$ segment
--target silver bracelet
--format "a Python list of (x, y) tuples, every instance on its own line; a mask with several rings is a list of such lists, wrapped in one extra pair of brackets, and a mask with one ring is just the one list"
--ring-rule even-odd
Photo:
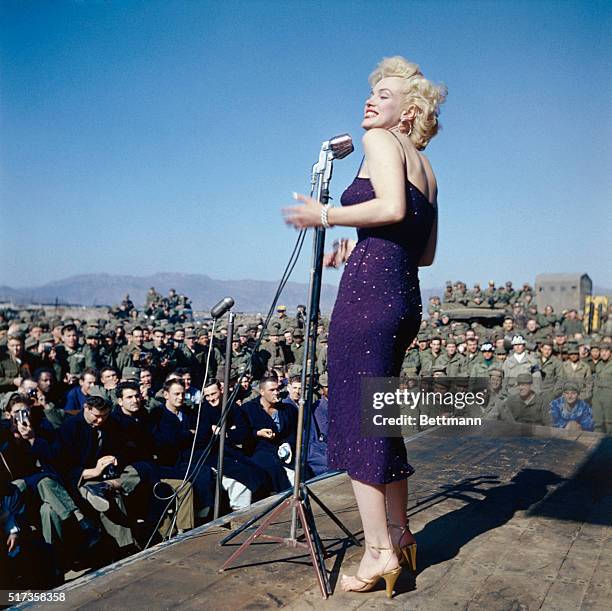
[(320, 217), (321, 223), (323, 228), (328, 229), (331, 227), (328, 220), (328, 214), (330, 207), (331, 209), (331, 204), (327, 204), (322, 207)]

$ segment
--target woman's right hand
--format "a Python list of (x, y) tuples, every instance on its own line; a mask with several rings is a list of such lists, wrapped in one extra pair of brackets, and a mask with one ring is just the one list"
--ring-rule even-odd
[(324, 267), (329, 267), (338, 268), (347, 261), (356, 244), (356, 241), (343, 238), (334, 242), (333, 245), (334, 250), (330, 253), (325, 254), (323, 261)]

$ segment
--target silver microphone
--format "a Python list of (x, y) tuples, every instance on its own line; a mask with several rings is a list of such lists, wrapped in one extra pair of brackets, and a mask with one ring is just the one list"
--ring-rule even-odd
[(334, 159), (341, 159), (347, 156), (354, 151), (354, 148), (352, 138), (349, 134), (342, 134), (332, 138), (326, 143), (331, 151)]

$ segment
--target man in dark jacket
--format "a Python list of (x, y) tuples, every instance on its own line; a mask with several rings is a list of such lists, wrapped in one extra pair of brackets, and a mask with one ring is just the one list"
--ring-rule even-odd
[(244, 404), (237, 409), (235, 420), (235, 427), (228, 432), (229, 439), (236, 444), (243, 444), (243, 448), (252, 461), (267, 472), (272, 481), (273, 490), (278, 493), (292, 486), (289, 477), (293, 477), (295, 447), (297, 428), (297, 411), (294, 406), (279, 401), (279, 385), (276, 377), (267, 377), (262, 379), (259, 385), (260, 397)]

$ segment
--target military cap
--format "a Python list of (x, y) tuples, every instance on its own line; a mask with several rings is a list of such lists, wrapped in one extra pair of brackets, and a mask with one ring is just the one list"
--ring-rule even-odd
[(417, 337), (417, 341), (421, 342), (422, 341), (429, 341), (429, 335), (428, 335), (424, 333), (418, 333)]
[(533, 382), (533, 378), (531, 374), (529, 373), (521, 373), (516, 377), (517, 384), (532, 384)]
[(567, 345), (567, 353), (570, 354), (575, 354), (579, 353), (579, 348), (578, 343), (574, 342), (568, 342)]
[(432, 368), (432, 373), (446, 373), (446, 367), (443, 365), (434, 365)]
[(489, 280), (488, 283), (488, 285), (494, 285), (495, 283), (495, 281), (493, 280)]
[(100, 337), (98, 330), (93, 328), (91, 328), (87, 330), (85, 335), (86, 339), (99, 339)]
[(26, 338), (24, 333), (21, 331), (13, 331), (8, 337), (8, 339), (16, 339), (20, 341), (24, 342)]
[(302, 330), (300, 329), (295, 329), (293, 332), (293, 337), (296, 338), (303, 338), (304, 336), (304, 334)]
[(564, 383), (563, 387), (563, 391), (572, 391), (579, 392), (579, 386), (577, 382), (572, 381), (568, 381)]
[(30, 350), (34, 348), (39, 344), (38, 340), (34, 337), (28, 337), (25, 342), (25, 346), (26, 350)]
[(248, 334), (246, 327), (239, 327), (237, 333), (240, 336), (246, 337)]
[(247, 326), (247, 331), (257, 331), (258, 329), (258, 325), (256, 324), (251, 324)]
[(208, 333), (209, 335), (208, 329), (202, 329), (197, 332), (197, 337), (208, 337)]
[(600, 349), (601, 345), (602, 344), (598, 341), (591, 341), (590, 348), (593, 349)]
[(514, 321), (514, 317), (510, 314), (506, 314), (503, 319), (504, 321), (506, 320), (510, 320)]
[(484, 342), (480, 348), (480, 351), (483, 352), (489, 351), (492, 352), (494, 351), (494, 345), (489, 342)]
[(240, 335), (238, 333), (234, 333), (232, 337), (232, 342), (239, 342), (240, 340)]
[(134, 380), (139, 381), (140, 377), (140, 368), (134, 367), (125, 367), (122, 371), (122, 380), (126, 381), (130, 380)]
[(506, 281), (505, 285), (508, 286), (512, 286), (512, 281)]
[(600, 349), (603, 350), (611, 350), (612, 348), (612, 344), (611, 344), (608, 342), (602, 342), (600, 345)]
[(325, 343), (327, 343), (328, 339), (328, 334), (329, 333), (325, 332), (320, 335), (320, 342)]
[(54, 339), (51, 333), (42, 333), (39, 339), (40, 344), (41, 343), (50, 343), (54, 342)]
[(280, 305), (277, 307), (277, 311), (286, 311), (286, 309), (287, 309), (285, 305)]
[(175, 330), (174, 325), (173, 325), (169, 323), (162, 327), (163, 331), (167, 334), (170, 333), (174, 333)]
[(553, 347), (554, 343), (554, 341), (552, 338), (548, 337), (549, 338), (544, 338), (544, 339), (540, 341), (540, 346), (548, 345), (549, 346)]
[(504, 347), (500, 347), (502, 346), (495, 348), (495, 354), (499, 355), (503, 354), (504, 355), (508, 354)]
[(489, 377), (493, 376), (494, 375), (501, 377), (503, 377), (503, 371), (501, 368), (497, 367), (491, 367), (488, 369), (488, 373)]
[(559, 326), (555, 328), (555, 336), (565, 336), (565, 332), (562, 327)]
[(327, 387), (328, 385), (328, 374), (324, 372), (319, 377), (319, 385), (323, 387)]
[(186, 331), (185, 336), (186, 339), (195, 339), (199, 336), (198, 335), (194, 328), (190, 329), (192, 330)]
[(289, 377), (290, 377), (297, 375), (301, 375), (302, 371), (302, 365), (297, 363), (295, 363), (290, 366), (288, 373)]
[(523, 336), (518, 334), (513, 336), (511, 343), (512, 346), (518, 345), (522, 345), (526, 344), (526, 342)]

